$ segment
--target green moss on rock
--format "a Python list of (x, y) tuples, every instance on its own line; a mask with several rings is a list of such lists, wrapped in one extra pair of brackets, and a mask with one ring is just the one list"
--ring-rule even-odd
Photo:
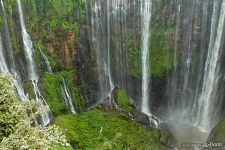
[(4, 23), (3, 18), (2, 14), (1, 16), (0, 14), (0, 25), (2, 25)]
[(132, 105), (128, 96), (124, 90), (117, 90), (116, 95), (116, 100), (117, 104), (119, 107), (120, 108), (128, 112), (131, 112), (132, 108)]
[(5, 0), (4, 3), (5, 8), (6, 10), (9, 14), (11, 16), (14, 8), (16, 7), (16, 0)]
[(209, 137), (207, 141), (212, 142), (222, 142), (223, 144), (224, 149), (225, 147), (225, 119), (223, 120), (215, 127), (214, 127), (210, 133)]

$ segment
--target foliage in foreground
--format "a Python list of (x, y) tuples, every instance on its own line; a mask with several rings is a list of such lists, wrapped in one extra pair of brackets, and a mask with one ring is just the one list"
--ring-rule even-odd
[(57, 149), (58, 145), (63, 147), (66, 145), (66, 141), (65, 137), (60, 129), (56, 126), (43, 127), (35, 125), (36, 123), (36, 117), (44, 110), (39, 110), (39, 109), (34, 101), (21, 101), (18, 97), (17, 93), (15, 92), (15, 88), (11, 82), (9, 82), (13, 80), (8, 76), (4, 76), (0, 75), (0, 112), (1, 110), (0, 117), (0, 150), (13, 150), (11, 149), (20, 150), (25, 150), (29, 149), (42, 150)]
[(71, 144), (74, 148), (106, 150), (111, 149), (115, 150), (130, 149), (135, 150), (133, 149), (144, 150), (161, 150), (166, 149), (162, 145), (157, 142), (159, 135), (158, 131), (154, 130), (155, 131), (150, 131), (134, 121), (130, 121), (125, 118), (124, 114), (117, 112), (104, 112), (98, 109), (94, 109), (87, 112), (84, 112), (79, 115), (66, 115), (60, 116), (55, 119), (55, 124), (58, 125), (66, 130), (67, 139)]

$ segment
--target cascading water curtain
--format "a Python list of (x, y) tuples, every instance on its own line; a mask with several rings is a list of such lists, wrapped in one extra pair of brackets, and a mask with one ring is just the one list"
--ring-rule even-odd
[[(218, 84), (221, 79), (220, 76), (220, 66), (221, 50), (223, 43), (223, 34), (225, 14), (225, 1), (208, 1), (210, 0), (202, 1), (195, 0), (189, 1), (180, 1), (182, 0), (176, 2), (176, 16), (175, 23), (176, 27), (175, 36), (175, 40), (173, 70), (168, 80), (168, 96), (167, 110), (165, 120), (173, 122), (179, 121), (190, 125), (191, 126), (196, 126), (205, 131), (209, 132), (214, 125), (218, 122), (221, 115), (221, 98), (219, 98), (220, 93), (218, 93)], [(201, 37), (197, 40), (195, 37)], [(209, 11), (211, 9), (214, 11)]]

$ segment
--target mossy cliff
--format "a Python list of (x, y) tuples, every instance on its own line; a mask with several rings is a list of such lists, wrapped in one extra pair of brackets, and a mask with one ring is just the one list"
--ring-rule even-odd
[(62, 66), (68, 68), (73, 68), (75, 65), (75, 58), (80, 47), (79, 40), (79, 28), (82, 21), (84, 17), (84, 2), (81, 0), (76, 1), (76, 2), (72, 0), (68, 0), (66, 3), (62, 0), (33, 0), (31, 1), (27, 0), (23, 0), (24, 7), (24, 11), (26, 18), (26, 23), (29, 30), (35, 43), (45, 52)]

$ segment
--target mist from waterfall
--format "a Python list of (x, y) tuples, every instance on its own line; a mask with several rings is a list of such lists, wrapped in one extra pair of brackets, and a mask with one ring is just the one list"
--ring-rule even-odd
[[(176, 28), (174, 36), (173, 69), (167, 81), (167, 94), (165, 98), (166, 106), (161, 108), (168, 110), (158, 115), (164, 116), (162, 120), (165, 120), (180, 143), (189, 141), (190, 142), (204, 142), (212, 128), (220, 121), (222, 113), (221, 107), (223, 106), (222, 92), (223, 87), (219, 84), (222, 80), (221, 75), (221, 65), (220, 67), (224, 39), (223, 32), (224, 34), (225, 8), (225, 0), (217, 1), (208, 1), (210, 0), (203, 1), (193, 0), (188, 2), (179, 0), (176, 3), (176, 18), (174, 23)], [(197, 137), (195, 138), (189, 138), (191, 137)]]

